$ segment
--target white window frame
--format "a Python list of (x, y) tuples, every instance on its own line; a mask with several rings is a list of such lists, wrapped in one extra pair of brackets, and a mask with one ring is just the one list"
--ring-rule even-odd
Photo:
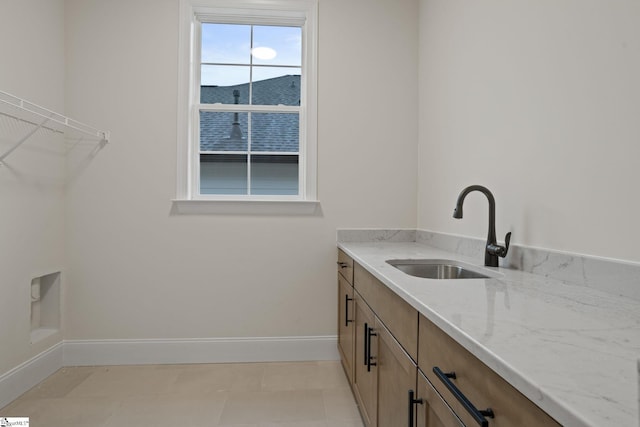
[[(318, 5), (317, 0), (180, 0), (180, 23), (178, 80), (177, 193), (174, 203), (176, 213), (218, 213), (311, 214), (316, 213), (318, 205), (317, 196), (317, 15)], [(194, 119), (202, 107), (208, 109), (217, 107), (201, 105), (199, 99), (200, 65), (199, 60), (200, 38), (200, 22), (301, 26), (303, 47), (301, 88), (299, 162), (299, 194), (295, 196), (261, 195), (199, 195), (199, 130)]]

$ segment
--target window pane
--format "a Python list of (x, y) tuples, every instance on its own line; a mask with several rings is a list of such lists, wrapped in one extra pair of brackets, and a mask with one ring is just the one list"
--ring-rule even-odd
[(200, 151), (247, 151), (248, 147), (247, 142), (248, 129), (247, 125), (248, 121), (248, 113), (209, 112), (205, 111), (200, 111)]
[(247, 155), (204, 154), (200, 154), (200, 194), (247, 194)]
[(251, 158), (251, 194), (258, 195), (298, 195), (298, 155), (287, 156), (275, 155), (253, 155)]
[[(250, 79), (250, 66), (211, 65), (201, 65), (201, 86), (222, 87), (247, 86)], [(239, 103), (247, 103), (247, 97), (244, 97), (245, 101)], [(233, 103), (233, 98), (232, 100), (227, 103)], [(215, 101), (219, 103), (223, 101)]]
[(201, 62), (235, 64), (249, 64), (250, 59), (251, 37), (251, 26), (247, 25), (222, 24), (202, 23)]
[(248, 104), (249, 92), (249, 85), (240, 85), (236, 86), (201, 86), (200, 90), (201, 96), (201, 103), (206, 104), (213, 104), (217, 103), (226, 104)]
[(300, 69), (292, 68), (258, 67), (254, 67), (253, 72), (253, 84), (252, 103), (255, 105), (300, 105)]
[(253, 41), (253, 64), (284, 65), (301, 66), (301, 27), (260, 26), (254, 26)]
[(295, 113), (252, 113), (251, 117), (252, 129), (252, 143), (251, 147), (252, 151), (271, 152), (298, 152), (299, 148), (299, 114)]

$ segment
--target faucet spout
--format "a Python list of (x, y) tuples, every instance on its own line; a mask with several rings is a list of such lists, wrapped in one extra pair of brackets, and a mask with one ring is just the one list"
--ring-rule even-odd
[(495, 223), (495, 200), (493, 194), (486, 187), (479, 185), (473, 185), (466, 188), (459, 194), (453, 214), (453, 218), (461, 219), (463, 216), (463, 204), (465, 199), (468, 194), (474, 191), (478, 191), (482, 193), (487, 197), (489, 204), (489, 221), (487, 241), (485, 251), (485, 266), (498, 267), (498, 257), (505, 257), (508, 250), (511, 235), (510, 231), (505, 238), (505, 247), (498, 245), (496, 236)]

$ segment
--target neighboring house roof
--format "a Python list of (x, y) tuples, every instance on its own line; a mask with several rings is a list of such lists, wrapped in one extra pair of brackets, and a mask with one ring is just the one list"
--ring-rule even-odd
[[(200, 112), (200, 143), (201, 151), (247, 151), (248, 123), (248, 113)], [(299, 115), (287, 113), (252, 113), (252, 133), (251, 137), (252, 151), (283, 152), (297, 152), (299, 136)], [(300, 105), (300, 75), (286, 75), (279, 77), (253, 82), (253, 105)], [(234, 90), (238, 95), (238, 104), (248, 104), (249, 90), (249, 83), (232, 86), (201, 86), (201, 103), (212, 103), (233, 104), (237, 101), (234, 96)], [(238, 126), (241, 131), (241, 137), (238, 137)]]

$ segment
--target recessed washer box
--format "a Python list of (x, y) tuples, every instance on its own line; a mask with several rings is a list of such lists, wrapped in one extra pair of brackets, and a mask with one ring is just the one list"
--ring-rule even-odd
[(31, 314), (31, 329), (30, 340), (32, 344), (54, 334), (60, 330), (60, 307), (61, 303), (60, 298), (60, 272), (53, 273), (33, 278), (30, 284)]

